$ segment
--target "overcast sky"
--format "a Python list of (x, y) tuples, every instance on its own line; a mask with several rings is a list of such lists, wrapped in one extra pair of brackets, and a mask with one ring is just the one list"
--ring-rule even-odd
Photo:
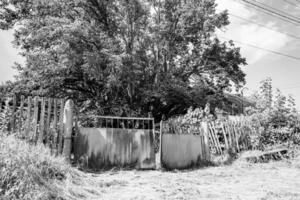
[[(217, 0), (219, 10), (229, 9), (231, 24), (224, 30), (218, 31), (218, 35), (224, 39), (226, 38), (256, 46), (296, 57), (300, 57), (300, 40), (278, 32), (282, 32), (299, 37), (300, 37), (300, 27), (274, 17), (268, 15), (247, 5), (242, 4), (237, 0)], [(249, 88), (248, 93), (258, 89), (260, 81), (267, 77), (272, 77), (274, 87), (281, 89), (284, 94), (291, 94), (295, 97), (298, 109), (300, 106), (300, 77), (300, 60), (293, 59), (275, 54), (245, 45), (246, 44), (234, 43), (241, 48), (242, 55), (247, 58), (248, 65), (242, 68), (247, 75), (246, 79), (247, 83), (245, 87)], [(12, 31), (0, 31), (0, 82), (13, 79), (13, 75), (17, 72), (11, 68), (14, 62), (22, 62), (23, 59), (19, 56), (17, 51), (10, 42), (14, 39)], [(300, 2), (293, 0), (288, 0), (290, 4), (283, 0), (269, 1), (271, 0), (259, 0), (262, 2), (299, 18), (300, 18)], [(233, 17), (232, 15), (244, 18), (254, 22), (252, 23)], [(256, 24), (261, 24), (278, 31), (276, 32)]]

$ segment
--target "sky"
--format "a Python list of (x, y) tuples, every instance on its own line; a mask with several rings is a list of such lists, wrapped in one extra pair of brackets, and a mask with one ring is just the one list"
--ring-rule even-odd
[[(241, 53), (247, 60), (248, 65), (241, 68), (246, 74), (246, 83), (244, 91), (246, 95), (251, 93), (259, 88), (260, 81), (268, 77), (272, 78), (274, 88), (278, 88), (286, 95), (291, 94), (296, 100), (297, 108), (300, 109), (300, 77), (300, 60), (298, 60), (272, 53), (267, 51), (261, 50), (245, 44), (255, 45), (261, 48), (270, 50), (297, 57), (300, 57), (300, 26), (295, 25), (266, 14), (246, 4), (241, 3), (241, 0), (216, 0), (217, 4), (217, 11), (228, 9), (229, 14), (230, 25), (221, 30), (218, 30), (217, 35), (224, 41), (231, 39), (235, 41), (236, 46), (241, 47)], [(23, 63), (25, 61), (18, 55), (18, 51), (12, 46), (13, 35), (13, 31), (0, 31), (0, 83), (8, 80), (12, 80), (16, 72), (12, 67), (15, 62)], [(300, 1), (294, 0), (278, 0), (274, 1), (266, 0), (257, 0), (300, 19)], [(298, 39), (287, 35), (298, 36)], [(261, 26), (259, 25), (267, 26), (273, 30)], [(241, 17), (249, 21), (238, 19)]]

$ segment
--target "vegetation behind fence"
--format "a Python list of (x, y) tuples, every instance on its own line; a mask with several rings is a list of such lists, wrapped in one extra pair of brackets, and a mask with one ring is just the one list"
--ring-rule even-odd
[(14, 96), (0, 99), (1, 104), (0, 108), (1, 124), (1, 129), (10, 133), (17, 133), (17, 135), (28, 140), (29, 141), (35, 143), (44, 143), (57, 153), (61, 153), (62, 151), (63, 144), (64, 126), (63, 121), (64, 111), (64, 107), (65, 101), (62, 99), (57, 99), (41, 97), (29, 97), (25, 98), (24, 96), (17, 97), (15, 94)]

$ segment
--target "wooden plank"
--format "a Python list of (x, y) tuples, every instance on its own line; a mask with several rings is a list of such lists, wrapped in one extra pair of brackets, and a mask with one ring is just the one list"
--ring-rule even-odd
[(0, 114), (3, 110), (2, 107), (3, 103), (3, 99), (4, 98), (0, 97)]
[(228, 141), (227, 139), (228, 143), (229, 148), (232, 148), (232, 141), (231, 132), (230, 131), (228, 122), (224, 124), (224, 129), (226, 133), (227, 136), (228, 134)]
[(54, 117), (53, 122), (53, 143), (52, 147), (54, 150), (56, 155), (57, 153), (57, 149), (58, 135), (57, 124), (58, 120), (57, 111), (57, 99), (54, 99), (54, 109), (53, 113)]
[(236, 126), (234, 124), (233, 129), (233, 130), (235, 134), (235, 140), (238, 153), (239, 151), (240, 153), (239, 141), (238, 143), (239, 138), (238, 134), (236, 130)]
[(219, 139), (218, 134), (216, 133), (218, 133), (215, 127), (214, 123), (210, 124), (212, 125), (213, 133), (213, 134), (216, 139), (219, 149), (220, 153), (223, 154), (223, 153)]
[(211, 126), (211, 123), (208, 124), (209, 128), (210, 131), (209, 131), (211, 139), (212, 139), (213, 143), (217, 153), (221, 153), (219, 149), (219, 147), (214, 134), (213, 132), (214, 132)]
[(60, 101), (60, 110), (59, 125), (59, 135), (58, 150), (58, 154), (61, 154), (62, 152), (63, 139), (64, 133), (64, 126), (63, 122), (64, 112), (64, 101), (62, 98)]
[(51, 112), (52, 104), (52, 100), (50, 97), (48, 100), (47, 116), (47, 118), (45, 127), (45, 131), (46, 137), (45, 136), (46, 141), (46, 143), (50, 148), (51, 146), (50, 142), (51, 140), (52, 138), (51, 133), (52, 135), (50, 128)]
[(159, 143), (159, 158), (158, 163), (159, 161), (157, 168), (160, 168), (158, 169), (162, 168), (162, 141), (163, 127), (163, 122), (161, 119), (160, 124), (160, 128)]
[(19, 122), (19, 126), (18, 129), (20, 134), (22, 130), (23, 116), (24, 102), (24, 98), (25, 99), (23, 95), (21, 97), (20, 107)]
[(74, 104), (72, 100), (70, 99), (65, 103), (64, 112), (64, 130), (63, 155), (67, 161), (70, 161), (71, 157), (71, 144), (72, 134), (74, 119)]
[(38, 113), (39, 109), (38, 105), (39, 103), (39, 99), (40, 98), (36, 97), (34, 99), (34, 108), (33, 123), (33, 133), (32, 137), (35, 142), (37, 142), (38, 136)]
[(16, 108), (17, 100), (16, 95), (13, 95), (13, 105), (12, 109), (11, 124), (11, 128), (12, 132), (16, 132)]
[(221, 123), (221, 126), (224, 139), (226, 151), (227, 150), (229, 149), (228, 141), (226, 135), (226, 134), (223, 123)]
[(32, 97), (28, 97), (27, 102), (27, 112), (26, 121), (25, 136), (26, 137), (28, 138), (29, 136), (30, 131), (31, 119), (31, 111)]
[(45, 124), (45, 111), (46, 107), (45, 109), (46, 103), (44, 96), (42, 99), (41, 106), (41, 112), (40, 117), (39, 130), (38, 141), (39, 143), (43, 143), (44, 138)]

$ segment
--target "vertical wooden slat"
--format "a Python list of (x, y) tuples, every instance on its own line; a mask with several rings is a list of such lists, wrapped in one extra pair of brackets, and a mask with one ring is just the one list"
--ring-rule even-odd
[(227, 151), (229, 148), (228, 141), (226, 135), (226, 134), (223, 123), (221, 123), (222, 132), (224, 137), (225, 147)]
[(52, 104), (52, 98), (50, 98), (49, 97), (48, 102), (47, 117), (45, 129), (46, 139), (46, 143), (49, 147), (51, 146), (50, 142), (52, 138), (52, 134), (51, 136), (52, 133), (50, 129), (51, 112)]
[(64, 110), (64, 101), (62, 98), (60, 101), (60, 110), (59, 125), (59, 135), (58, 150), (58, 154), (61, 154), (62, 152), (62, 145), (64, 133), (64, 126), (63, 122)]
[(22, 129), (23, 117), (24, 102), (24, 98), (25, 99), (23, 95), (21, 97), (20, 109), (19, 122), (19, 132), (20, 134), (22, 130), (20, 129)]
[(209, 130), (210, 136), (212, 140), (214, 146), (216, 150), (217, 155), (219, 153), (220, 153), (218, 144), (217, 143), (215, 136), (213, 132), (213, 130), (210, 123), (208, 123)]
[(238, 134), (236, 130), (236, 126), (234, 124), (233, 126), (233, 130), (235, 133), (235, 140), (238, 153), (239, 151), (240, 153), (239, 143), (238, 142), (239, 138)]
[(11, 129), (14, 133), (16, 130), (16, 106), (17, 102), (16, 95), (14, 95), (13, 98), (13, 103), (12, 112), (11, 125)]
[(45, 110), (46, 102), (44, 97), (42, 98), (41, 107), (41, 112), (40, 119), (39, 128), (40, 126), (39, 130), (38, 141), (39, 143), (43, 143), (44, 136), (45, 126)]
[(0, 114), (2, 111), (2, 105), (3, 101), (2, 97), (0, 97)]
[(33, 132), (32, 137), (35, 143), (37, 141), (38, 133), (38, 114), (39, 106), (38, 108), (39, 101), (38, 97), (35, 97), (34, 100), (34, 108), (33, 123)]
[(159, 140), (159, 152), (158, 157), (159, 155), (158, 161), (157, 168), (161, 168), (162, 166), (162, 142), (163, 126), (163, 122), (161, 119), (160, 123), (160, 127)]
[(29, 136), (30, 131), (31, 117), (31, 109), (32, 97), (28, 97), (27, 102), (27, 112), (26, 121), (25, 136), (26, 137), (28, 138)]
[(57, 145), (58, 137), (57, 122), (58, 121), (57, 114), (58, 114), (57, 111), (57, 99), (54, 99), (54, 109), (53, 113), (54, 117), (53, 122), (53, 143), (52, 148), (54, 149), (55, 153), (56, 155), (57, 153)]
[[(63, 151), (63, 155), (68, 162), (71, 158), (71, 144), (72, 134), (74, 119), (74, 105), (73, 101), (69, 99), (65, 104), (64, 111), (64, 140)], [(112, 127), (113, 129), (113, 126)]]
[(214, 124), (215, 123), (210, 124), (212, 125), (213, 133), (216, 139), (219, 149), (220, 153), (222, 154), (223, 153), (222, 150), (219, 139), (217, 130)]

